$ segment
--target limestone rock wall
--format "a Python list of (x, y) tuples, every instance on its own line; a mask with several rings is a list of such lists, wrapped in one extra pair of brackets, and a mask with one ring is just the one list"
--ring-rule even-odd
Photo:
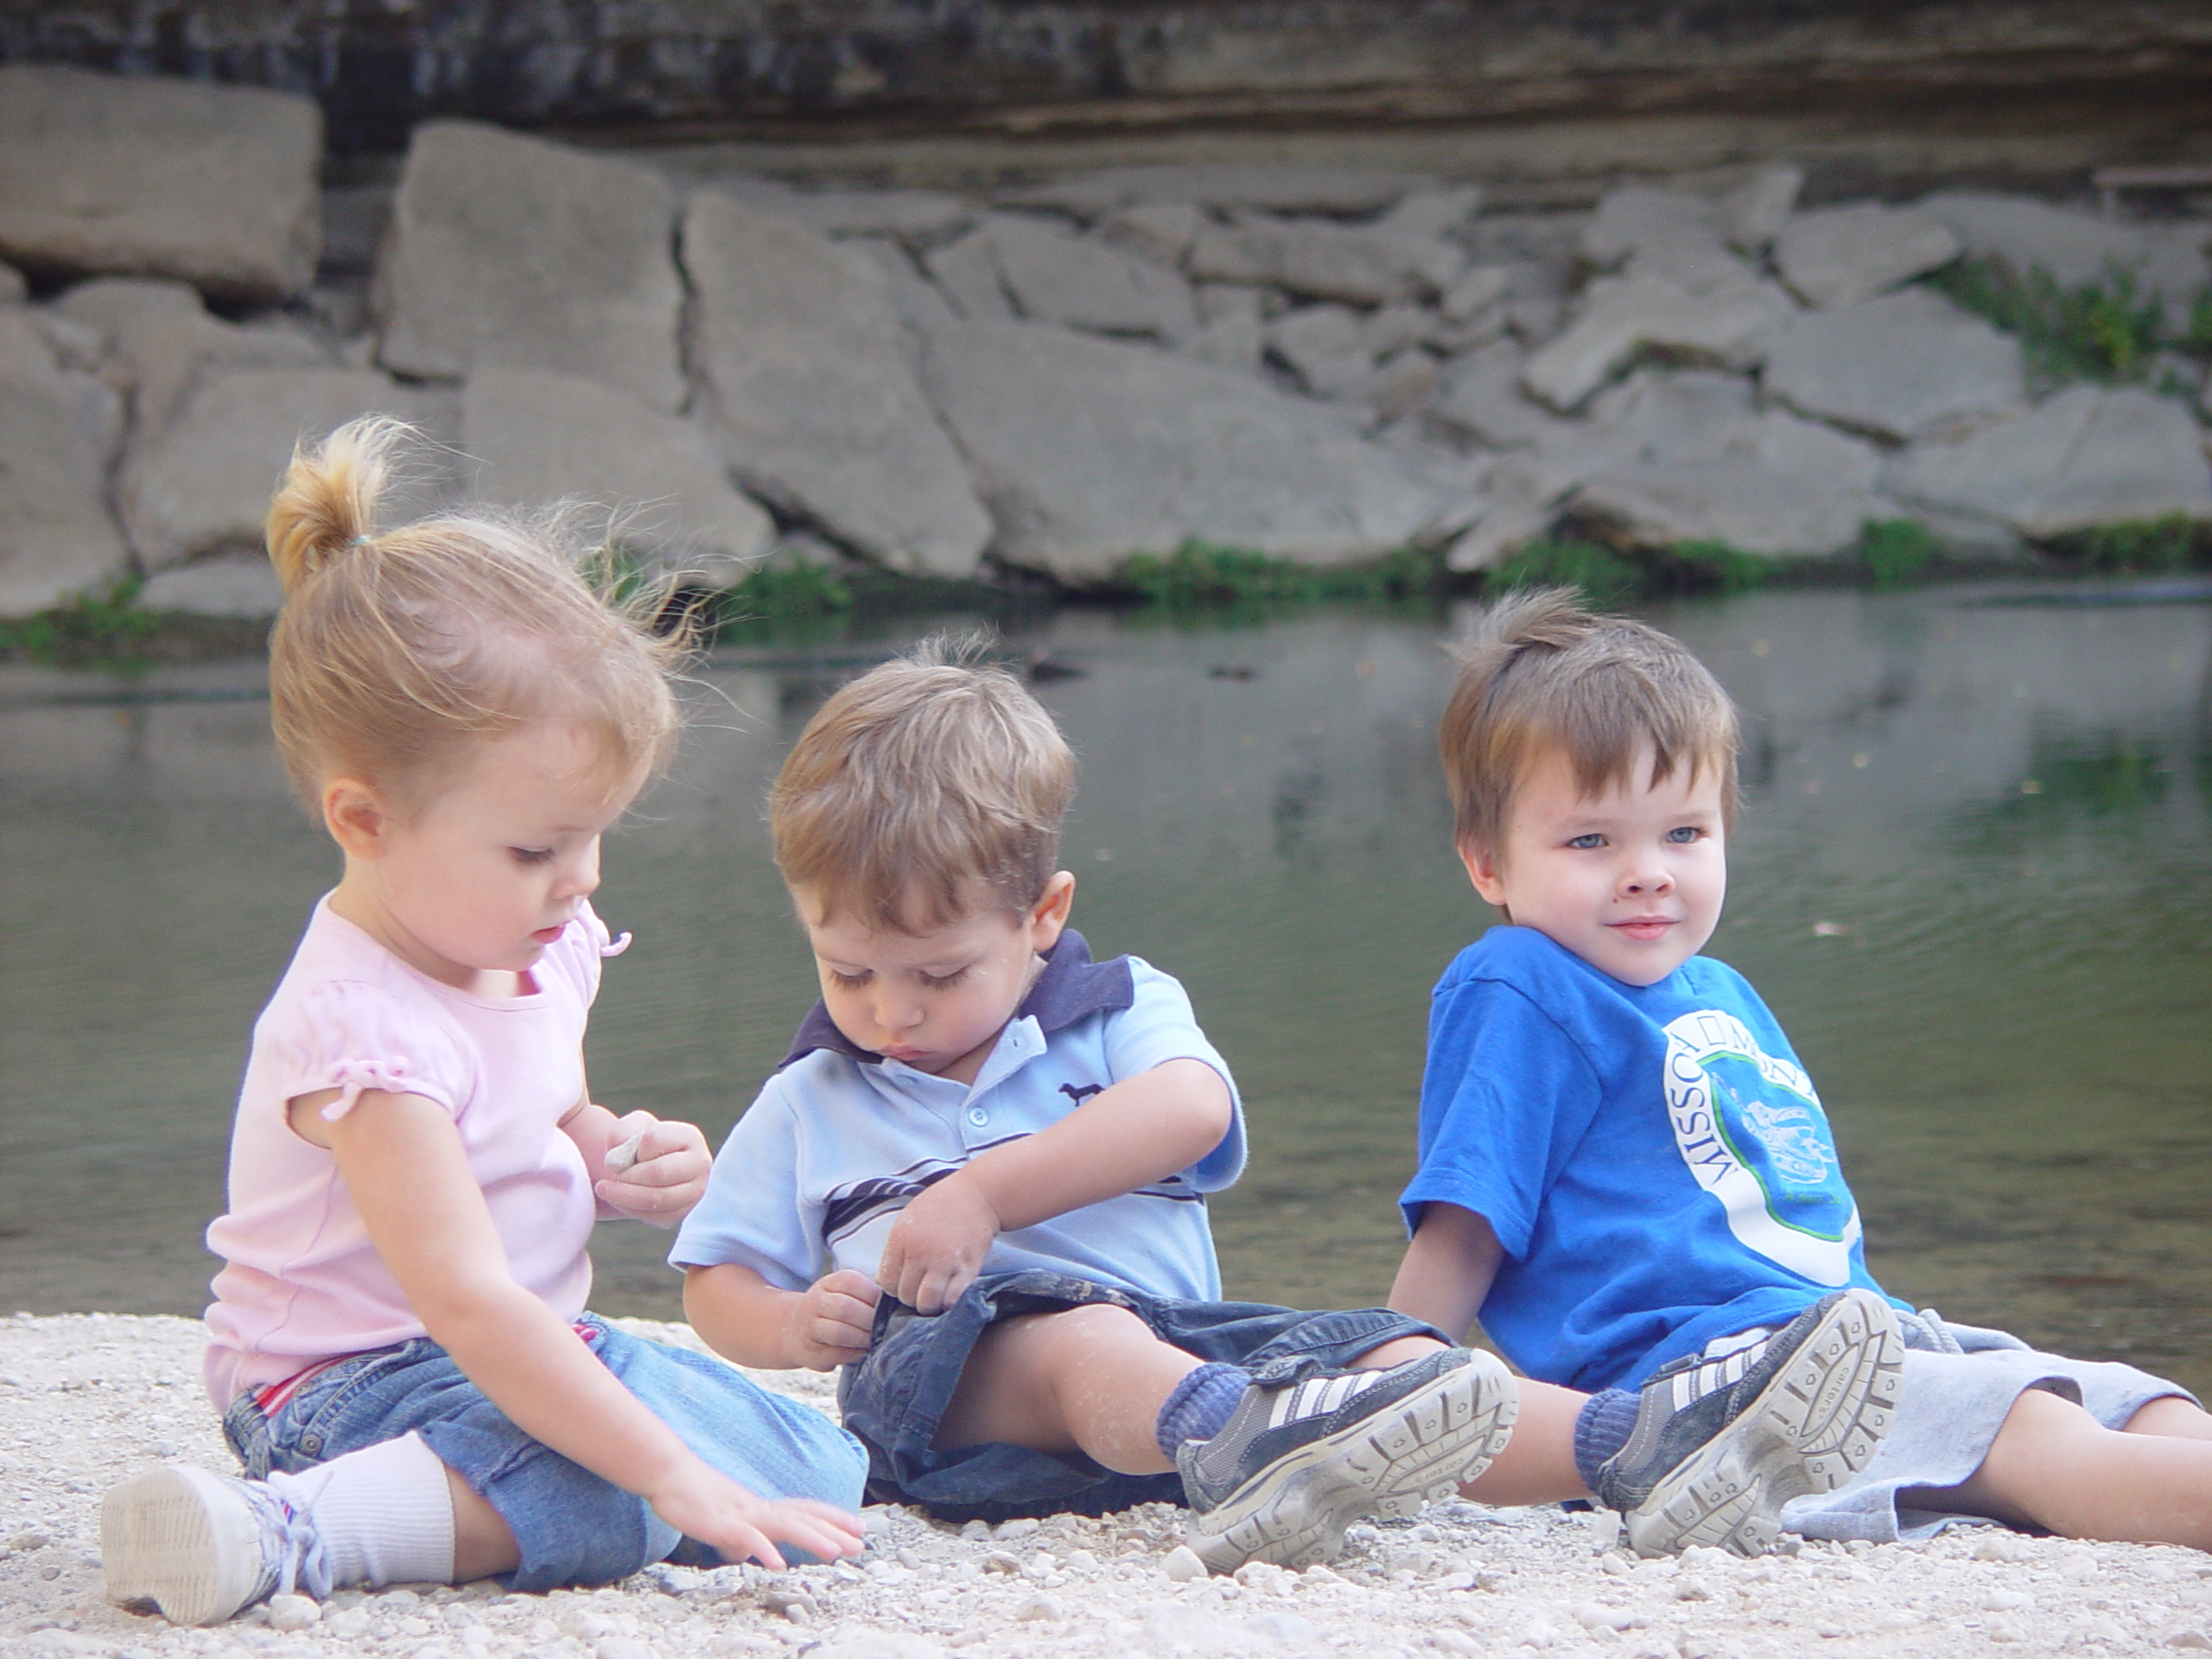
[[(1079, 584), (1192, 539), (1325, 564), (1421, 546), (1474, 570), (1562, 527), (1647, 548), (1704, 540), (1778, 558), (1835, 554), (1871, 520), (1915, 519), (1949, 541), (1997, 550), (2165, 514), (2212, 523), (2204, 340), (2187, 332), (2212, 310), (2212, 223), (2128, 219), (2019, 197), (1948, 190), (1914, 202), (1796, 206), (1802, 173), (1779, 165), (1688, 186), (1618, 188), (1586, 212), (1491, 207), (1478, 181), (1290, 167), (1157, 166), (974, 193), (798, 188), (750, 175), (673, 170), (468, 122), (424, 123), (393, 188), (327, 191), (327, 247), (308, 284), (275, 262), (259, 290), (235, 281), (245, 257), (169, 237), (181, 202), (35, 188), (67, 173), (82, 134), (0, 124), (0, 176), (28, 182), (0, 212), (10, 266), (0, 264), (0, 615), (29, 613), (129, 570), (146, 578), (145, 603), (232, 614), (266, 613), (276, 595), (257, 546), (265, 502), (295, 444), (369, 410), (404, 416), (443, 448), (422, 497), (527, 507), (564, 494), (601, 504), (632, 551), (723, 584), (771, 548), (952, 576), (1005, 566)], [(2004, 332), (1921, 280), (1971, 255), (1993, 273), (2126, 283), (2171, 340), (2124, 385), (2062, 385)], [(289, 142), (209, 152), (181, 179), (241, 251), (276, 246), (220, 206), (267, 177), (300, 172), (313, 106), (295, 98), (268, 124)], [(111, 122), (104, 165), (117, 177), (173, 137), (174, 84), (87, 81)], [(278, 94), (193, 86), (191, 106), (231, 99), (249, 127)], [(0, 67), (2, 109), (58, 72)]]

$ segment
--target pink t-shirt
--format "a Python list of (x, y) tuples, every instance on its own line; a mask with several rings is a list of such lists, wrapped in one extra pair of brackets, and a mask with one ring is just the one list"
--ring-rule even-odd
[(505, 1252), (511, 1276), (566, 1319), (583, 1312), (592, 1279), (587, 1245), (597, 1210), (580, 1151), (558, 1126), (584, 1093), (582, 1040), (608, 933), (587, 906), (531, 970), (536, 990), (512, 1000), (475, 996), (420, 974), (332, 910), (325, 896), (256, 1030), (232, 1139), (226, 1212), (208, 1228), (208, 1246), (228, 1262), (214, 1279), (204, 1377), (219, 1409), (246, 1390), (281, 1381), (322, 1360), (395, 1344), (426, 1332), (372, 1243), (329, 1152), (301, 1138), (289, 1124), (288, 1102), (332, 1087), (344, 1091), (322, 1114), (334, 1122), (368, 1089), (425, 1096), (450, 1113)]

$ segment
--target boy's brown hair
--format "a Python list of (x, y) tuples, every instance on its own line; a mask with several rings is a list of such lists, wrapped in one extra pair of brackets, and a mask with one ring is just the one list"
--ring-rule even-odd
[[(1489, 607), (1469, 640), (1456, 651), (1460, 670), (1440, 728), (1440, 749), (1453, 805), (1457, 844), (1494, 853), (1502, 844), (1515, 791), (1535, 763), (1549, 752), (1563, 755), (1581, 792), (1593, 796), (1640, 781), (1656, 784), (1685, 766), (1693, 783), (1710, 766), (1719, 778), (1724, 827), (1732, 828), (1739, 733), (1734, 706), (1712, 674), (1677, 640), (1638, 621), (1585, 611), (1572, 589), (1553, 588), (1516, 593)], [(1653, 765), (1648, 781), (1631, 777), (1639, 751), (1649, 744)]]
[(1024, 912), (1039, 899), (1056, 868), (1060, 826), (1074, 791), (1074, 756), (1049, 715), (1010, 672), (975, 661), (981, 642), (936, 638), (846, 684), (810, 721), (782, 766), (768, 800), (775, 859), (786, 882), (821, 908), (816, 923), (849, 914), (870, 927), (915, 934), (961, 919), (976, 909), (966, 886), (980, 880), (1000, 907)]

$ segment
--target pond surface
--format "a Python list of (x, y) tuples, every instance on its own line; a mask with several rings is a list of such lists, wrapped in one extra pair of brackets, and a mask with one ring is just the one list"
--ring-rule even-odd
[[(1708, 661), (1745, 707), (1751, 741), (1727, 916), (1710, 950), (1746, 972), (1789, 1028), (1834, 1119), (1878, 1276), (1901, 1295), (2084, 1356), (2125, 1357), (2212, 1389), (2212, 607), (1986, 604), (1987, 589), (1882, 594), (1794, 591), (1651, 609)], [(1079, 925), (1100, 953), (1134, 951), (1180, 976), (1245, 1091), (1254, 1151), (1249, 1174), (1213, 1209), (1230, 1294), (1315, 1306), (1379, 1300), (1402, 1249), (1393, 1199), (1409, 1170), (1428, 987), (1488, 918), (1453, 858), (1433, 742), (1452, 622), (1337, 611), (1231, 631), (1067, 612), (1008, 639), (1084, 671), (1039, 687), (1081, 754), (1084, 785), (1065, 838)], [(335, 860), (285, 795), (268, 741), (257, 662), (162, 670), (134, 682), (17, 668), (0, 674), (0, 1309), (196, 1313), (212, 1269), (200, 1233), (219, 1204), (227, 1122), (251, 1024)], [(699, 1121), (716, 1141), (753, 1093), (814, 993), (766, 849), (760, 803), (781, 752), (823, 694), (885, 647), (717, 660), (677, 773), (609, 842), (599, 909), (638, 944), (609, 973), (589, 1044), (597, 1097)], [(660, 1236), (626, 1224), (600, 1230), (600, 1307), (670, 1316), (679, 1304)]]

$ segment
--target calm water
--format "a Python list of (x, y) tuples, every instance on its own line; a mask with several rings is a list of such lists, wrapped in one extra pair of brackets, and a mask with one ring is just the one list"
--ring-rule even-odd
[[(1972, 592), (1782, 593), (1655, 611), (1706, 658), (1744, 705), (1752, 739), (1727, 918), (1712, 947), (1763, 988), (1821, 1086), (1862, 1203), (1874, 1270), (1899, 1294), (2082, 1354), (2128, 1357), (2212, 1389), (2212, 606), (2094, 608), (1980, 604)], [(1065, 841), (1080, 925), (1101, 952), (1135, 950), (1181, 976), (1245, 1090), (1255, 1148), (1250, 1173), (1213, 1211), (1232, 1294), (1317, 1306), (1379, 1299), (1401, 1249), (1392, 1199), (1408, 1170), (1428, 985), (1486, 918), (1453, 859), (1431, 734), (1445, 690), (1444, 624), (1335, 613), (1242, 630), (1192, 631), (1072, 613), (1013, 639), (1086, 671), (1040, 689), (1081, 753), (1084, 785)], [(226, 1124), (250, 1027), (334, 860), (281, 791), (251, 662), (167, 671), (127, 683), (22, 669), (0, 677), (0, 1309), (197, 1312), (210, 1270), (199, 1233), (219, 1202)], [(590, 1041), (597, 1096), (700, 1121), (717, 1140), (777, 1057), (812, 992), (766, 849), (759, 803), (785, 745), (865, 648), (840, 658), (718, 661), (678, 772), (609, 843), (600, 910), (639, 943), (610, 972)], [(673, 1313), (676, 1280), (658, 1264), (661, 1236), (626, 1224), (601, 1230), (599, 1305), (611, 1312)]]

